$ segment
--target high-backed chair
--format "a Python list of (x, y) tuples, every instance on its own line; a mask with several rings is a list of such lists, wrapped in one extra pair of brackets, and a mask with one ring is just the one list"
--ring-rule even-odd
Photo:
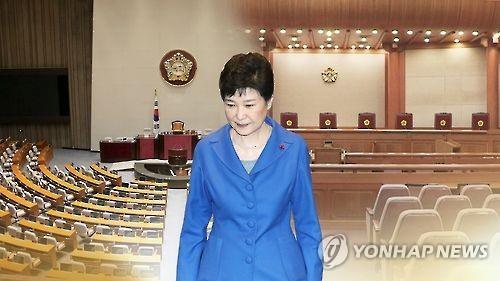
[(384, 208), (388, 198), (399, 196), (409, 196), (409, 191), (406, 185), (402, 184), (383, 184), (379, 190), (377, 197), (374, 204), (374, 208), (366, 208), (366, 221), (368, 241), (373, 242), (373, 228), (374, 222), (379, 223)]
[(483, 208), (489, 208), (495, 210), (500, 217), (500, 194), (490, 194), (485, 200), (484, 205), (483, 203)]
[(442, 231), (443, 229), (440, 217), (436, 210), (424, 209), (418, 210), (405, 210), (400, 214), (392, 236), (389, 242), (391, 244), (415, 244), (422, 234), (433, 231)]
[(463, 209), (472, 208), (469, 198), (465, 196), (461, 195), (447, 195), (439, 198), (436, 203), (434, 208), (439, 214), (441, 218), (443, 225), (443, 229), (446, 231), (451, 231), (455, 222), (457, 216), (459, 212)]
[(440, 196), (452, 195), (451, 191), (449, 187), (445, 185), (433, 184), (429, 184), (431, 185), (425, 185), (421, 190), (419, 195), (419, 199), (424, 209), (434, 209), (436, 202)]
[(483, 205), (485, 200), (492, 192), (491, 188), (487, 185), (481, 184), (475, 184), (473, 185), (467, 185), (463, 187), (460, 193), (462, 195), (468, 196), (470, 200), (473, 208), (481, 208)]
[(457, 218), (453, 227), (453, 231), (461, 231), (467, 234), (472, 243), (489, 243), (494, 235), (498, 232), (500, 232), (500, 220), (497, 214), (494, 210), (490, 209), (482, 208), (471, 208), (462, 210), (458, 213)]
[(421, 204), (417, 197), (406, 196), (404, 197), (392, 197), (388, 199), (386, 203), (379, 223), (374, 221), (374, 242), (388, 242), (392, 235), (397, 222), (401, 213), (406, 210), (417, 209), (422, 209)]

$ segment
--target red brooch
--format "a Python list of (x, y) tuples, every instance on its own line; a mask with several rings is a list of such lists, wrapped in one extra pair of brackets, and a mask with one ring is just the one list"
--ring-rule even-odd
[(280, 150), (284, 150), (285, 149), (285, 145), (284, 144), (280, 144), (279, 146)]

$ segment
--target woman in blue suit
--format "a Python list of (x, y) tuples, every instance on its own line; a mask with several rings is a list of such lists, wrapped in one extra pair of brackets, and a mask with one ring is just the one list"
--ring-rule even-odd
[[(322, 281), (322, 255), (318, 254), (322, 237), (312, 190), (308, 151), (305, 141), (299, 136), (286, 130), (266, 115), (273, 102), (274, 79), (270, 63), (260, 53), (238, 54), (227, 62), (221, 74), (219, 84), (228, 124), (201, 140), (195, 149), (190, 182), (190, 187), (180, 241), (177, 270), (177, 281), (251, 281)], [(213, 215), (214, 221), (208, 240), (206, 233), (207, 224)], [(295, 236), (292, 231), (290, 221), (292, 211), (294, 220)]]

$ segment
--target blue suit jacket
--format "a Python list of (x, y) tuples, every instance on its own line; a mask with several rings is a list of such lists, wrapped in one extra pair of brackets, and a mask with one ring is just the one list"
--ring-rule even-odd
[[(268, 117), (264, 121), (273, 127), (271, 135), (264, 149), (250, 174), (246, 172), (233, 147), (230, 137), (230, 125), (228, 124), (199, 142), (195, 150), (190, 182), (190, 190), (187, 201), (183, 226), (181, 234), (177, 270), (177, 281), (215, 280), (230, 281), (244, 281), (248, 280), (261, 281), (315, 281), (322, 280), (322, 262), (317, 250), (322, 237), (312, 190), (308, 151), (305, 141), (299, 136), (284, 129), (272, 119)], [(214, 222), (210, 238), (206, 240), (206, 225), (213, 214)], [(293, 213), (296, 237), (292, 233), (290, 222), (291, 210)]]

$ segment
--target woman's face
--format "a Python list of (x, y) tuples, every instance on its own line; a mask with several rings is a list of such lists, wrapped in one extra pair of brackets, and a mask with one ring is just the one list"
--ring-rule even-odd
[(265, 99), (260, 94), (258, 91), (252, 88), (247, 88), (241, 93), (241, 96), (237, 90), (234, 95), (225, 99), (224, 104), (226, 118), (231, 126), (239, 135), (246, 136), (251, 135), (260, 130), (265, 118), (267, 114), (267, 110), (271, 107), (272, 102), (272, 98), (266, 103)]

